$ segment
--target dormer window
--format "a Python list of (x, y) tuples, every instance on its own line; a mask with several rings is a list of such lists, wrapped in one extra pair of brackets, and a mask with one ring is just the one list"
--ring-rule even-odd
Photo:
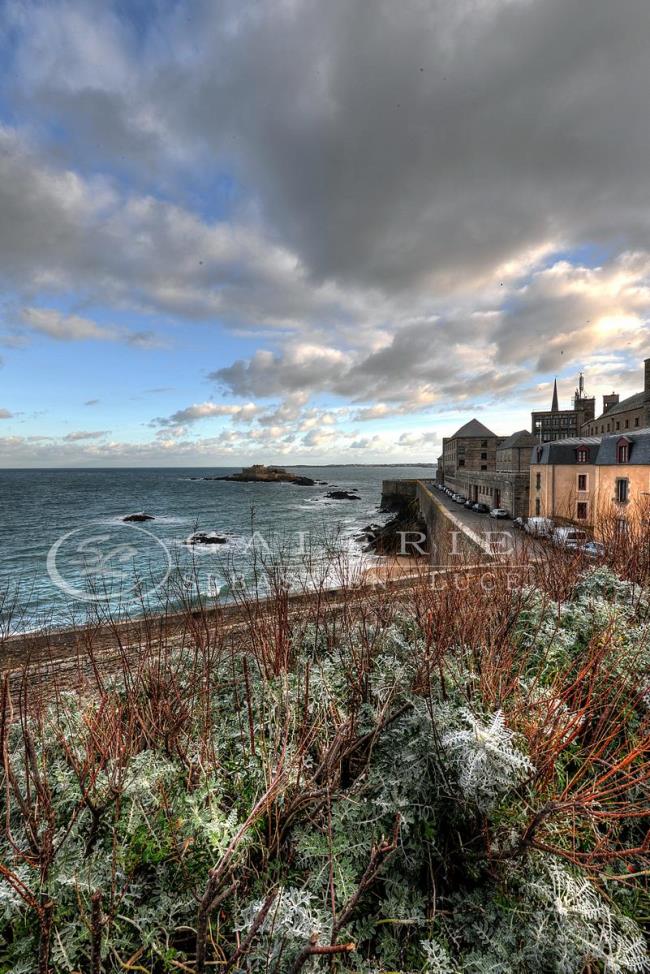
[(589, 448), (585, 446), (579, 446), (576, 451), (576, 463), (589, 463)]
[(630, 448), (630, 442), (626, 437), (622, 437), (617, 444), (617, 462), (623, 464), (629, 462)]

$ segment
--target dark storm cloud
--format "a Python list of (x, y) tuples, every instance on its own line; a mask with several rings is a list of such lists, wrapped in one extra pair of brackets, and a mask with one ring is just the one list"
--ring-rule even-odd
[(302, 2), (224, 5), (205, 15), (198, 44), (200, 71), (181, 81), (164, 114), (178, 128), (230, 158), (260, 198), (270, 223), (316, 275), (399, 289), (432, 279), (439, 284), (464, 284), (544, 241), (617, 240), (623, 247), (646, 243), (648, 227), (650, 125), (647, 93), (650, 88), (650, 5), (644, 0), (488, 0), (482, 3), (453, 0), (424, 2), (306, 0)]
[[(198, 169), (209, 163), (236, 176), (248, 196), (257, 199), (274, 234), (297, 254), (317, 280), (335, 279), (389, 291), (432, 283), (462, 288), (527, 250), (549, 242), (616, 241), (619, 248), (647, 243), (650, 172), (646, 164), (649, 150), (650, 4), (641, 0), (423, 0), (327, 0), (223, 1), (191, 4), (183, 17), (175, 7), (150, 26), (138, 48), (126, 24), (117, 28), (104, 5), (97, 6), (102, 35), (83, 5), (75, 21), (77, 47), (60, 25), (75, 5), (49, 5), (67, 62), (51, 54), (52, 39), (37, 16), (13, 15), (29, 37), (18, 63), (23, 73), (23, 95), (35, 94), (71, 125), (78, 139), (100, 145), (105, 153), (150, 168), (153, 153), (173, 168), (194, 154)], [(99, 68), (93, 73), (88, 58), (99, 49)], [(83, 24), (88, 35), (84, 61)]]

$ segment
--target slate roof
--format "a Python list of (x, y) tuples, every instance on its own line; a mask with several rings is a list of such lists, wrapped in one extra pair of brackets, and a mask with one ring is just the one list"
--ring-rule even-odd
[(530, 446), (537, 443), (536, 437), (529, 430), (521, 430), (512, 434), (500, 443), (498, 449), (507, 449), (520, 448)]
[(539, 444), (531, 449), (531, 464), (573, 464), (577, 463), (576, 451), (579, 446), (587, 446), (590, 452), (589, 462), (594, 463), (602, 436), (589, 436), (585, 437), (571, 437)]
[(613, 465), (617, 463), (617, 445), (621, 439), (626, 439), (630, 442), (629, 464), (650, 464), (650, 428), (631, 431), (619, 431), (601, 436), (572, 437), (540, 444), (531, 449), (531, 464), (577, 464), (577, 447), (586, 446), (590, 452), (588, 463), (599, 465)]
[(617, 445), (621, 439), (626, 439), (630, 442), (629, 459), (629, 464), (650, 464), (650, 428), (632, 431), (619, 431), (613, 434), (603, 437), (596, 461), (597, 465), (617, 464)]
[(617, 404), (610, 407), (606, 412), (601, 414), (597, 419), (608, 418), (610, 415), (619, 414), (626, 411), (642, 407), (645, 400), (645, 392), (641, 391), (621, 401)]
[(454, 433), (452, 439), (460, 437), (470, 438), (471, 437), (483, 438), (496, 436), (496, 434), (490, 430), (475, 417)]

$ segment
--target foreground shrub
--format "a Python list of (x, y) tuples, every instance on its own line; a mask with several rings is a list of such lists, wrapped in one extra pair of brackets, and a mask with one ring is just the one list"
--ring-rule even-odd
[(3, 731), (3, 833), (0, 842), (0, 970), (4, 972), (239, 971), (284, 974), (332, 969), (370, 973), (635, 972), (650, 967), (642, 928), (648, 913), (649, 645), (644, 594), (600, 568), (575, 584), (571, 598), (560, 604), (534, 589), (471, 591), (471, 605), (422, 589), (394, 600), (354, 601), (292, 624), (285, 609), (264, 623), (251, 614), (252, 631), (235, 641), (219, 630), (175, 645), (79, 695), (60, 695), (44, 711), (17, 704)]

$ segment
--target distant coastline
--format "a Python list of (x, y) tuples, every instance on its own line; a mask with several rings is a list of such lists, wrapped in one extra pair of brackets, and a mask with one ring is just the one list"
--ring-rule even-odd
[(401, 463), (341, 463), (319, 464), (296, 464), (288, 463), (288, 467), (299, 468), (396, 468), (410, 467), (413, 468), (431, 468), (435, 469), (438, 463), (432, 462), (409, 463), (403, 462)]

